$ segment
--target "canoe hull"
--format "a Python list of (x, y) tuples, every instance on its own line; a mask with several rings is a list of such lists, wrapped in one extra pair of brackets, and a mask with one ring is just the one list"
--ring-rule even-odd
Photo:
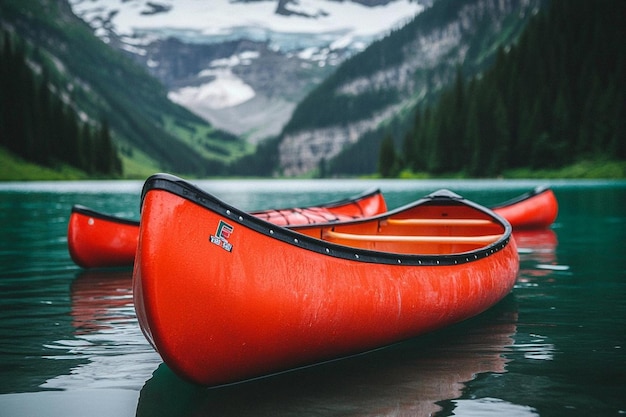
[(539, 187), (534, 190), (511, 201), (492, 208), (494, 212), (508, 220), (512, 227), (518, 230), (541, 229), (548, 228), (556, 220), (558, 213), (558, 202), (554, 193), (551, 189)]
[[(182, 377), (203, 385), (217, 385), (239, 381), (377, 348), (455, 323), (481, 313), (502, 299), (513, 287), (519, 265), (514, 240), (507, 241), (490, 254), (456, 265), (452, 261), (442, 266), (430, 258), (427, 266), (420, 266), (347, 259), (297, 247), (291, 243), (247, 227), (248, 218), (238, 214), (213, 212), (192, 201), (162, 189), (153, 189), (144, 196), (139, 245), (134, 273), (134, 290), (135, 306), (142, 330), (168, 366)], [(227, 239), (215, 238), (226, 229)]]
[(118, 217), (103, 214), (79, 205), (74, 205), (69, 219), (67, 236), (69, 253), (73, 261), (78, 265), (84, 268), (96, 268), (129, 266), (133, 265), (139, 234), (139, 222), (122, 219)]

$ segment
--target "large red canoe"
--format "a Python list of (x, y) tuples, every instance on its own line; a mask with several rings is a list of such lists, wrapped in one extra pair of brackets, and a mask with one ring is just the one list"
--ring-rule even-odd
[[(76, 204), (72, 209), (68, 226), (68, 244), (70, 255), (74, 262), (84, 268), (94, 268), (128, 266), (133, 265), (139, 231), (139, 222), (105, 214)], [(253, 212), (254, 215), (276, 224), (286, 226), (307, 223), (319, 223), (345, 220), (371, 216), (383, 213), (387, 208), (385, 201), (379, 190), (374, 190), (351, 198), (321, 205), (297, 208), (273, 209)], [(515, 230), (541, 229), (549, 227), (556, 219), (558, 211), (558, 202), (552, 190), (544, 187), (538, 187), (533, 190), (492, 208), (498, 214), (508, 220)]]
[[(139, 232), (139, 222), (105, 214), (80, 205), (73, 205), (68, 226), (67, 240), (71, 258), (78, 265), (84, 268), (93, 268), (127, 266), (131, 266), (134, 260)], [(272, 223), (283, 226), (322, 222), (326, 223), (372, 216), (386, 211), (387, 207), (380, 190), (376, 189), (353, 197), (311, 207), (275, 209), (251, 212), (252, 214)]]
[(226, 384), (374, 349), (467, 319), (491, 307), (512, 290), (519, 267), (519, 260), (510, 223), (491, 211), (444, 189), (402, 208), (370, 218), (330, 224), (299, 226), (292, 228), (279, 227), (238, 209), (178, 178), (161, 174), (149, 178), (143, 187), (140, 234), (133, 276), (134, 304), (142, 331), (167, 365), (183, 378), (204, 385)]

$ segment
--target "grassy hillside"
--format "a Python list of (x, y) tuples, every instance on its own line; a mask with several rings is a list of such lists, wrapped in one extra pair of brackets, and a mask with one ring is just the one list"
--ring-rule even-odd
[(25, 161), (17, 157), (0, 147), (0, 181), (23, 181), (47, 179), (48, 180), (69, 180), (84, 179), (88, 178), (87, 174), (77, 169), (66, 166), (51, 168), (45, 167)]

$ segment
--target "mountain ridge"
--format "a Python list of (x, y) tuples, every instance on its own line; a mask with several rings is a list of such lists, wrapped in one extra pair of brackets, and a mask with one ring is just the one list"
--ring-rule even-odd
[[(514, 41), (521, 32), (527, 19), (537, 12), (542, 4), (542, 0), (474, 0), (456, 1), (440, 0), (407, 25), (369, 46), (366, 50), (344, 62), (332, 75), (300, 102), (278, 140), (279, 172), (286, 176), (309, 175), (340, 154), (342, 150), (356, 146), (367, 133), (379, 131), (377, 136), (382, 137), (387, 124), (401, 123), (401, 117), (410, 118), (411, 110), (418, 104), (428, 102), (444, 86), (452, 82), (459, 66), (467, 76), (480, 72), (493, 57), (499, 47)], [(307, 122), (312, 115), (317, 119), (316, 126), (310, 127)], [(370, 164), (370, 173), (376, 170), (374, 157)], [(381, 94), (388, 99), (381, 100)]]

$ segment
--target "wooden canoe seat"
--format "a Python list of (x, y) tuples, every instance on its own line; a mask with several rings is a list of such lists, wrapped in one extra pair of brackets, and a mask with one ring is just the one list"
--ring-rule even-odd
[(343, 240), (358, 241), (385, 242), (429, 243), (456, 244), (481, 245), (486, 245), (495, 242), (503, 236), (501, 234), (473, 236), (420, 236), (412, 235), (408, 236), (402, 235), (383, 235), (361, 234), (343, 233), (330, 230), (324, 231), (324, 238), (339, 239)]
[(431, 219), (387, 219), (386, 222), (388, 225), (399, 226), (479, 226), (494, 225), (494, 223), (487, 219), (456, 219), (436, 218)]

